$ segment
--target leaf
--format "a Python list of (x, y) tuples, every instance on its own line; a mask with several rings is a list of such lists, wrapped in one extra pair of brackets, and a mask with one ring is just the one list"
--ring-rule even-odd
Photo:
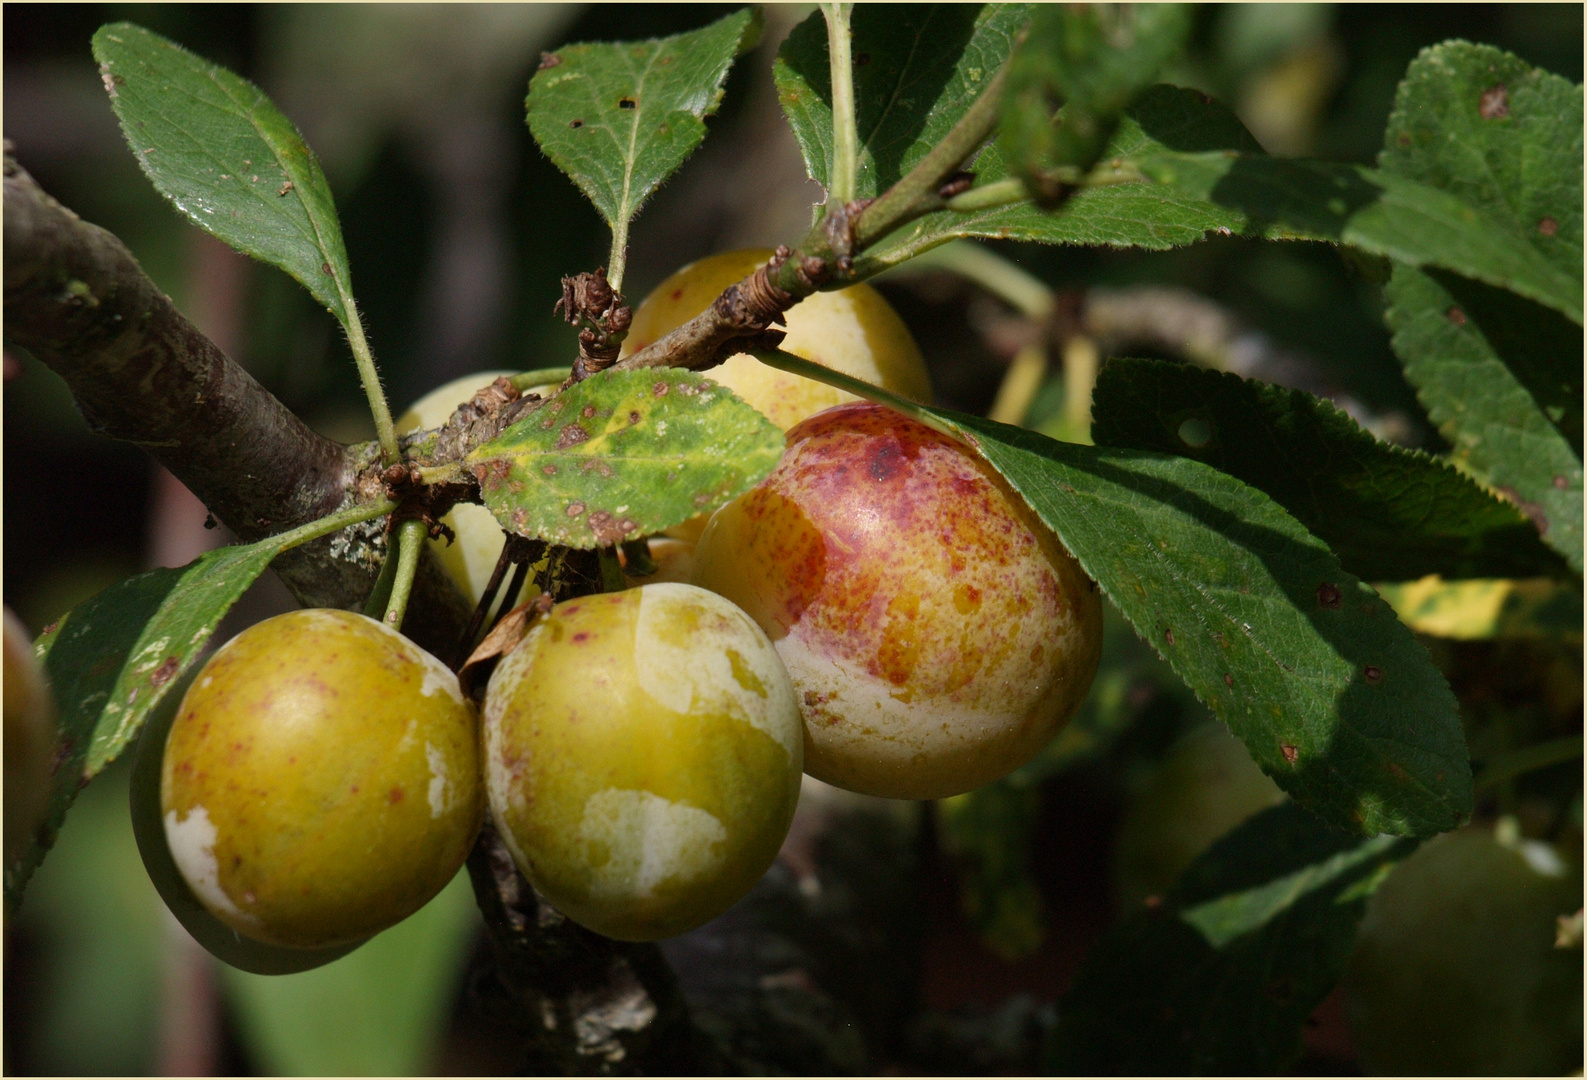
[(992, 949), (1005, 959), (1013, 962), (1036, 951), (1047, 937), (1042, 898), (1030, 869), (1030, 850), (1040, 810), (1040, 787), (1003, 781), (937, 802), (937, 818), (943, 849), (956, 862), (965, 917)]
[(190, 221), (242, 252), (285, 270), (346, 326), (353, 315), (349, 265), (333, 200), (318, 161), (294, 126), (257, 87), (220, 66), (211, 64), (163, 37), (123, 21), (102, 27), (93, 38), (93, 49), (114, 111), (138, 162), (153, 183)]
[[(875, 198), (893, 185), (947, 133), (1001, 68), (1029, 17), (1030, 4), (945, 5), (925, 4), (856, 5), (851, 22), (856, 125), (860, 143), (856, 198)], [(773, 70), (780, 103), (803, 153), (810, 177), (827, 187), (832, 148), (830, 67), (825, 22), (818, 11), (796, 27), (782, 44)]]
[(1410, 854), (1416, 843), (1385, 836), (1363, 838), (1330, 830), (1293, 803), (1263, 811), (1223, 838), (1191, 866), (1159, 907), (1130, 916), (1098, 944), (1086, 959), (1074, 989), (1063, 1000), (1047, 1066), (1052, 1073), (1082, 1075), (1269, 1075), (1286, 1073), (1301, 1056), (1303, 1024), (1341, 977), (1368, 896), (1396, 862)]
[(1454, 468), (1426, 454), (1381, 442), (1328, 402), (1310, 394), (1184, 364), (1153, 360), (1113, 359), (1103, 368), (1094, 390), (1092, 435), (1098, 444), (1187, 456), (1234, 476), (1269, 495), (1315, 535), (1328, 543), (1350, 571), (1369, 581), (1416, 579), (1433, 572), (1448, 577), (1519, 577), (1569, 574), (1562, 561), (1539, 540), (1536, 529), (1511, 505), (1496, 498)]
[(1526, 638), (1581, 643), (1583, 623), (1583, 597), (1574, 583), (1549, 580), (1474, 580), (1447, 582), (1434, 575), (1413, 582), (1378, 586), (1385, 600), (1392, 605), (1403, 622), (1419, 633), (1463, 640), (1498, 638)]
[(469, 454), (465, 461), (479, 479), (484, 502), (506, 530), (559, 545), (589, 549), (654, 533), (725, 504), (769, 474), (779, 460), (784, 443), (781, 431), (752, 407), (710, 380), (678, 368), (604, 371), (555, 396), (549, 403)]
[(1424, 50), (1411, 65), (1397, 93), (1379, 162), (1383, 170), (1435, 186), (1476, 206), (1575, 286), (1575, 326), (1543, 307), (1490, 286), (1506, 283), (1483, 278), (1487, 285), (1444, 273), (1395, 266), (1387, 291), (1393, 343), (1424, 406), (1464, 463), (1490, 484), (1510, 490), (1554, 546), (1579, 572), (1582, 567), (1582, 335), (1579, 303), (1582, 285), (1582, 89), (1492, 47), (1451, 42)]
[[(1480, 209), (1581, 285), (1582, 277), (1583, 89), (1567, 80), (1537, 68), (1495, 47), (1453, 41), (1426, 48), (1411, 64), (1398, 88), (1379, 160), (1379, 168), (1441, 189)], [(1579, 349), (1575, 365), (1579, 379)]]
[(265, 1074), (284, 1076), (422, 1076), (436, 1069), (435, 1059), (452, 1005), (465, 975), (471, 939), (480, 922), (466, 872), (459, 872), (450, 885), (418, 912), (349, 955), (311, 971), (281, 975), (260, 975), (229, 968), (222, 972), (244, 1045)]
[(151, 712), (170, 692), (196, 659), (224, 614), (281, 550), (278, 538), (211, 551), (183, 568), (153, 570), (115, 584), (66, 614), (40, 637), (34, 648), (60, 707), (61, 742), (51, 790), (49, 814), (29, 848), (5, 871), (5, 899), (15, 909), (26, 883), (52, 844), (77, 792), (123, 751)]
[[(1498, 290), (1449, 274), (1431, 273), (1396, 264), (1385, 290), (1389, 305), (1384, 317), (1392, 332), (1392, 345), (1431, 420), (1452, 447), (1453, 456), (1486, 483), (1511, 497), (1535, 523), (1545, 542), (1561, 554), (1578, 574), (1583, 569), (1581, 430), (1581, 330), (1550, 311)], [(1552, 357), (1570, 361), (1575, 394), (1561, 377), (1534, 393), (1517, 373), (1542, 374)]]
[[(975, 237), (1020, 240), (1042, 243), (1145, 248), (1159, 250), (1195, 243), (1214, 231), (1232, 231), (1244, 226), (1240, 213), (1150, 182), (1131, 182), (1081, 188), (1054, 214), (1026, 202), (967, 213), (940, 211), (919, 218), (893, 233), (870, 253), (888, 263), (901, 261), (956, 238)], [(1135, 159), (1163, 152), (1236, 151), (1260, 152), (1260, 146), (1229, 109), (1197, 92), (1159, 84), (1145, 92), (1127, 108), (1104, 152), (1099, 172), (1108, 173), (1116, 161), (1122, 169)], [(997, 144), (987, 146), (972, 165), (979, 186), (1004, 179), (1011, 174)]]
[(1360, 832), (1428, 835), (1452, 828), (1471, 813), (1470, 767), (1454, 695), (1419, 643), (1372, 590), (1341, 569), (1334, 554), (1265, 494), (1195, 460), (1146, 452), (1060, 443), (1024, 429), (912, 403), (787, 354), (765, 353), (762, 360), (880, 402), (968, 442), (1020, 493), (1145, 639), (1247, 747), (1253, 758), (1286, 792), (1332, 825)]
[(1413, 266), (1445, 269), (1517, 293), (1560, 312), (1579, 325), (1582, 318), (1582, 278), (1565, 271), (1505, 223), (1454, 194), (1390, 172), (1353, 165), (1222, 152), (1154, 153), (1138, 157), (1134, 164), (1153, 181), (1194, 200), (1209, 202), (1240, 214), (1235, 233), (1278, 239), (1311, 239), (1343, 244)]
[(757, 8), (745, 8), (697, 31), (640, 42), (571, 44), (544, 58), (530, 83), (526, 106), (528, 126), (542, 150), (588, 196), (615, 232), (622, 233), (648, 197), (691, 155), (706, 135), (705, 117), (714, 114), (721, 102), (726, 75), (734, 59), (758, 43), (763, 21)]
[(1053, 201), (1062, 198), (1074, 174), (1088, 171), (1101, 155), (1123, 109), (1154, 82), (1163, 65), (1182, 49), (1191, 27), (1186, 4), (1081, 5), (1049, 4), (1038, 7), (1031, 19), (1029, 33), (1011, 58), (998, 141), (1000, 152), (1030, 189)]

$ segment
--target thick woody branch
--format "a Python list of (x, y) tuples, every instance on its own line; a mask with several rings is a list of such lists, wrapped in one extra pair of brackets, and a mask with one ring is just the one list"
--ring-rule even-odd
[[(6, 341), (26, 350), (65, 379), (90, 427), (141, 447), (178, 477), (242, 540), (251, 541), (308, 523), (354, 501), (382, 494), (359, 486), (358, 475), (379, 458), (372, 446), (346, 447), (317, 435), (179, 313), (116, 236), (79, 218), (44, 192), (8, 153), (4, 160), (4, 330)], [(385, 550), (381, 521), (342, 531), (282, 555), (274, 566), (300, 601), (309, 606), (356, 607), (374, 584)], [(416, 589), (424, 597), (407, 629), (423, 645), (449, 648), (468, 617), (462, 600), (433, 565), (421, 571)]]

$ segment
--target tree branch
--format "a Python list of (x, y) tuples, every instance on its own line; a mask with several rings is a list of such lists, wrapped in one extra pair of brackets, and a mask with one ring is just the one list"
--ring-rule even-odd
[[(8, 147), (4, 162), (4, 330), (6, 341), (26, 350), (65, 379), (88, 425), (103, 434), (139, 445), (173, 473), (244, 542), (280, 533), (382, 492), (359, 483), (360, 473), (377, 465), (379, 450), (371, 443), (348, 448), (316, 434), (178, 312), (116, 236), (85, 221), (50, 197), (12, 157)], [(280, 556), (273, 566), (301, 602), (310, 607), (357, 608), (375, 583), (386, 549), (382, 520), (324, 537)], [(465, 603), (432, 560), (427, 560), (415, 589), (422, 598), (409, 625), (410, 636), (431, 650), (448, 651), (468, 619)]]

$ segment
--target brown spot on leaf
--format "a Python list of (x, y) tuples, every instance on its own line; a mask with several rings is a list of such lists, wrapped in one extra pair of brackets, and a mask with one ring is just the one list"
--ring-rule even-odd
[(1364, 668), (1363, 674), (1366, 680), (1370, 683), (1377, 683), (1381, 681), (1383, 677), (1383, 673), (1381, 669), (1373, 665), (1369, 665)]
[(1291, 764), (1295, 763), (1298, 757), (1298, 750), (1293, 744), (1283, 743), (1281, 746), (1281, 751), (1286, 761)]
[(1170, 628), (1165, 630), (1165, 639), (1167, 644), (1171, 646), (1175, 644), (1175, 638), (1172, 629)]
[(1458, 327), (1466, 325), (1468, 320), (1462, 309), (1457, 306), (1452, 306), (1446, 310), (1446, 317), (1450, 323)]
[(543, 474), (547, 476), (554, 476), (558, 472), (556, 465), (548, 464), (542, 467)]
[(1339, 609), (1342, 605), (1342, 595), (1337, 586), (1330, 582), (1323, 582), (1318, 587), (1316, 591), (1317, 602), (1323, 607), (1329, 609)]
[(632, 410), (629, 414), (628, 418), (630, 425), (639, 423), (641, 419), (641, 414), (636, 410)]
[(178, 657), (173, 655), (167, 658), (149, 677), (150, 684), (157, 688), (169, 681), (176, 673), (181, 664)]
[(1565, 490), (1569, 484), (1567, 478), (1562, 475), (1555, 475), (1552, 479), (1552, 486), (1559, 490)]
[(1501, 83), (1483, 91), (1479, 103), (1479, 115), (1484, 119), (1493, 119), (1505, 117), (1509, 115), (1507, 87)]
[(563, 62), (560, 56), (548, 52), (542, 52), (539, 62), (537, 66), (537, 70), (547, 70), (558, 66)]
[(1542, 504), (1525, 499), (1512, 487), (1502, 485), (1495, 488), (1498, 493), (1519, 508), (1532, 522), (1541, 534), (1547, 534), (1549, 527), (1549, 523)]
[(582, 426), (576, 423), (571, 423), (563, 427), (557, 438), (556, 446), (557, 450), (564, 450), (588, 440), (589, 434)]
[(1232, 688), (1233, 684), (1232, 675), (1225, 673), (1223, 679), (1227, 686)]
[(1546, 237), (1552, 237), (1556, 235), (1559, 227), (1557, 220), (1550, 216), (1545, 216), (1539, 222), (1537, 228), (1539, 233)]
[(581, 411), (582, 416), (587, 419), (592, 418), (596, 415), (596, 409), (594, 405), (586, 405)]
[(583, 514), (586, 509), (586, 505), (579, 500), (569, 504), (566, 510), (566, 515), (571, 518), (575, 518)]
[(652, 390), (653, 396), (658, 397), (664, 396), (668, 393), (670, 388), (668, 383), (664, 382), (658, 382), (653, 385)]
[(1402, 148), (1407, 148), (1411, 146), (1412, 142), (1410, 135), (1405, 132), (1401, 132), (1396, 139), (1397, 144)]

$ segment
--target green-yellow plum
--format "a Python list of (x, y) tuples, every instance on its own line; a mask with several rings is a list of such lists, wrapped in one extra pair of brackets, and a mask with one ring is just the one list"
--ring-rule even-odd
[[(925, 363), (911, 333), (878, 291), (861, 283), (842, 290), (818, 292), (794, 305), (784, 316), (787, 332), (782, 348), (798, 356), (917, 401), (930, 402), (931, 386)], [(724, 289), (748, 275), (772, 256), (769, 250), (743, 250), (707, 257), (680, 269), (654, 289), (636, 311), (622, 350), (625, 356), (644, 348), (705, 310)], [(737, 354), (708, 372), (709, 376), (741, 397), (785, 431), (811, 415), (835, 405), (857, 399), (845, 391), (765, 365), (747, 354)], [(708, 518), (701, 516), (668, 532), (688, 540), (697, 540)]]
[(4, 854), (8, 864), (20, 854), (43, 819), (48, 803), (52, 761), (57, 743), (57, 721), (53, 697), (33, 653), (32, 642), (26, 628), (8, 607), (3, 614), (4, 776)]
[(171, 855), (194, 894), (214, 916), (241, 934), (272, 945), (314, 949), (360, 939), (400, 921), (432, 899), (462, 865), (484, 813), (476, 716), (452, 672), (429, 654), (378, 621), (342, 610), (307, 610), (286, 613), (250, 627), (217, 651), (186, 691), (165, 744), (161, 775), (161, 811)]
[(561, 602), (536, 624), (491, 675), (483, 712), (485, 780), (492, 816), (520, 869), (552, 904), (581, 925), (618, 939), (652, 940), (683, 933), (722, 913), (745, 894), (771, 865), (787, 833), (799, 795), (801, 766), (800, 718), (786, 674), (766, 637), (746, 615), (719, 597), (687, 584), (663, 583)]
[(1099, 663), (1102, 628), (1099, 594), (1071, 555), (992, 468), (953, 440), (895, 412), (864, 402), (830, 408), (793, 428), (780, 464), (761, 484), (714, 514), (696, 550), (694, 581), (741, 606), (770, 636), (793, 682), (805, 721), (805, 769), (819, 780), (863, 794), (912, 799), (941, 798), (967, 791), (1004, 776), (1029, 760), (1069, 720), (1084, 698)]
[(1130, 803), (1120, 828), (1114, 862), (1114, 885), (1122, 909), (1131, 910), (1151, 896), (1164, 893), (1190, 864), (1219, 838), (1252, 815), (1283, 800), (1283, 792), (1257, 766), (1242, 743), (1218, 723), (1206, 723), (1180, 737)]
[(1580, 868), (1566, 863), (1551, 847), (1535, 841), (1501, 842), (1490, 829), (1474, 826), (1435, 837), (1393, 870), (1369, 900), (1343, 982), (1352, 1037), (1368, 1075), (1563, 1075), (1579, 1071), (1583, 1060), (1582, 957), (1580, 949), (1555, 948), (1556, 916), (1577, 912), (1583, 903)]
[[(505, 541), (502, 528), (488, 509), (475, 503), (460, 503), (440, 519), (454, 531), (455, 539), (450, 542), (441, 536), (430, 541), (431, 551), (472, 605), (476, 605), (495, 568)], [(460, 377), (426, 394), (399, 417), (395, 424), (398, 435), (434, 428), (444, 423), (458, 407), (498, 377), (509, 377), (515, 373), (507, 371), (483, 371)], [(535, 387), (526, 392), (549, 396), (557, 387), (548, 385)], [(526, 595), (534, 595), (533, 584), (526, 586)]]

